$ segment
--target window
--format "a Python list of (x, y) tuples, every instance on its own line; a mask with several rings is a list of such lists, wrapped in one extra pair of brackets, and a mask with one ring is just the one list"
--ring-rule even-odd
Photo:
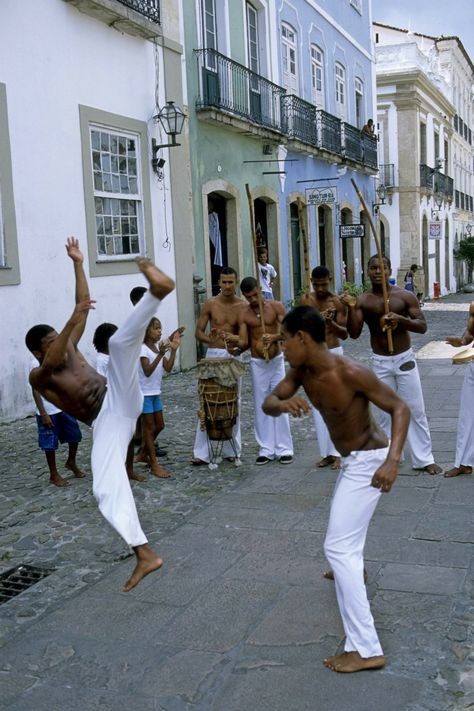
[(336, 110), (339, 117), (345, 119), (346, 115), (346, 105), (345, 68), (340, 63), (336, 63), (335, 68), (335, 88)]
[(0, 286), (20, 284), (20, 276), (15, 209), (14, 205), (13, 182), (8, 124), (7, 99), (5, 84), (0, 83)]
[(281, 28), (282, 48), (283, 83), (284, 87), (289, 94), (298, 94), (298, 73), (296, 47), (296, 33), (290, 25), (283, 23)]
[(247, 3), (247, 26), (248, 56), (249, 66), (250, 70), (259, 74), (258, 38), (258, 31), (257, 12), (253, 6), (249, 3)]
[(312, 91), (312, 101), (317, 106), (324, 109), (325, 104), (324, 97), (324, 56), (322, 51), (317, 45), (311, 45), (311, 69)]
[(98, 127), (90, 127), (90, 134), (94, 187), (94, 198), (96, 225), (97, 251), (98, 258), (113, 258), (131, 255), (138, 255), (142, 253), (141, 245), (143, 232), (142, 211), (142, 200), (138, 177), (137, 152), (139, 139), (137, 135), (113, 131)]
[(362, 127), (365, 123), (364, 119), (363, 102), (363, 83), (360, 78), (356, 77), (355, 80), (355, 106), (356, 120), (355, 125), (358, 127)]
[(147, 152), (148, 138), (146, 123), (81, 106), (80, 110), (84, 181), (89, 255), (92, 276), (127, 273), (133, 270), (133, 261), (136, 256), (152, 256), (153, 248)]
[[(217, 34), (216, 21), (215, 0), (202, 0), (202, 19), (203, 37), (204, 49), (217, 50)], [(206, 63), (208, 68), (214, 70), (216, 69), (216, 57), (211, 53), (206, 53)]]

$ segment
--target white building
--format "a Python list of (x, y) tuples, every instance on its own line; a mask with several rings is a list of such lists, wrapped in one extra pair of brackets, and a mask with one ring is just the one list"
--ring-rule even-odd
[(425, 283), (425, 294), (433, 297), (436, 281), (442, 294), (456, 290), (462, 280), (460, 266), (453, 257), (453, 248), (466, 231), (466, 224), (473, 221), (473, 203), (472, 86), (474, 82), (474, 67), (459, 38), (435, 38), (374, 22), (373, 26), (376, 55), (378, 125), (380, 140), (380, 181), (387, 189), (386, 204), (379, 207), (381, 230), (387, 253), (391, 256), (393, 272), (400, 284), (409, 266), (414, 263), (422, 266)]
[[(188, 203), (190, 199), (186, 134), (180, 135), (181, 148), (163, 149), (156, 156), (168, 159), (164, 168), (152, 170), (152, 137), (161, 145), (170, 142), (152, 116), (170, 99), (183, 106), (182, 55), (178, 10), (173, 0), (4, 0), (0, 5), (0, 308), (2, 323), (2, 342), (0, 348), (0, 419), (18, 418), (34, 410), (27, 378), (32, 361), (24, 343), (25, 332), (35, 323), (48, 323), (60, 331), (74, 307), (73, 268), (63, 246), (69, 234), (79, 237), (92, 296), (97, 302), (82, 340), (82, 352), (93, 362), (92, 334), (103, 320), (120, 325), (131, 308), (129, 293), (134, 286), (146, 283), (133, 262), (139, 253), (156, 261), (166, 272), (182, 281), (179, 304), (176, 292), (165, 301), (160, 311), (165, 333), (181, 323), (192, 325), (192, 254), (186, 242), (190, 231)], [(182, 362), (194, 360), (194, 342), (182, 349)], [(175, 257), (179, 254), (181, 270), (176, 276)]]

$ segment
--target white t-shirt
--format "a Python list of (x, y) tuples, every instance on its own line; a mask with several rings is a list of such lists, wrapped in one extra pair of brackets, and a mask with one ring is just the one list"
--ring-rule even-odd
[(102, 353), (97, 353), (97, 356), (95, 368), (97, 372), (107, 378), (108, 367), (109, 361), (110, 356), (106, 354)]
[[(162, 359), (151, 375), (147, 377), (144, 372), (141, 362), (139, 366), (139, 375), (140, 387), (144, 396), (147, 395), (161, 395), (161, 384), (164, 372), (163, 359)], [(149, 362), (153, 362), (158, 355), (143, 343), (141, 350), (140, 358), (144, 357), (148, 359)]]
[(259, 271), (259, 276), (260, 284), (262, 291), (274, 293), (272, 291), (271, 281), (277, 277), (277, 273), (273, 266), (268, 263), (265, 265), (258, 263)]

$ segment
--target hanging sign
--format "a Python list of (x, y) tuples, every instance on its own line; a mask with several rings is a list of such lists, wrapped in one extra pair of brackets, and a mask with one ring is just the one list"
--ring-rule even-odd
[(307, 188), (305, 191), (306, 205), (315, 205), (332, 204), (337, 202), (337, 189), (336, 185), (331, 187), (325, 187)]
[(341, 239), (350, 238), (361, 238), (365, 237), (365, 226), (362, 224), (350, 224), (346, 225), (340, 225), (339, 230), (339, 236)]
[(442, 240), (442, 221), (429, 221), (429, 238), (433, 239)]

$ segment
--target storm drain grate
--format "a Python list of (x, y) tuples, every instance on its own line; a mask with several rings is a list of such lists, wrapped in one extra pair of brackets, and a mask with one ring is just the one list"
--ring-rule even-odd
[(4, 603), (26, 590), (44, 578), (54, 572), (54, 568), (44, 568), (28, 565), (20, 565), (0, 575), (0, 604)]

